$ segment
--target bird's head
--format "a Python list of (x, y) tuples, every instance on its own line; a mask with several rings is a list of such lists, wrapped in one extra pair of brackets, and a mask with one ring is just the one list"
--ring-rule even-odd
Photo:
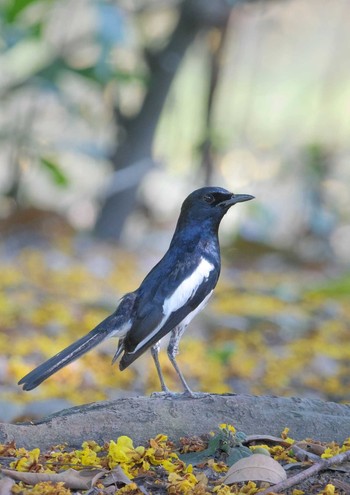
[(255, 198), (254, 196), (246, 194), (234, 194), (223, 188), (217, 187), (204, 187), (194, 191), (187, 197), (183, 203), (181, 210), (182, 215), (200, 220), (206, 218), (212, 218), (219, 223), (222, 218), (232, 206), (240, 202), (248, 201)]

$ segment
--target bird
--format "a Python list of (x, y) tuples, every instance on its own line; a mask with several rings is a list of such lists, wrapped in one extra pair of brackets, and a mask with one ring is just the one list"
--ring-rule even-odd
[(193, 191), (183, 202), (177, 224), (167, 252), (145, 277), (138, 289), (123, 295), (115, 311), (88, 333), (31, 371), (18, 382), (27, 391), (34, 389), (52, 375), (108, 338), (117, 336), (119, 340), (112, 364), (120, 357), (119, 370), (124, 370), (150, 348), (162, 390), (161, 394), (171, 397), (180, 395), (170, 391), (165, 382), (159, 360), (160, 341), (168, 334), (170, 335), (167, 351), (168, 357), (183, 387), (183, 395), (196, 398), (196, 393), (191, 390), (180, 369), (176, 360), (179, 349), (179, 342), (189, 323), (206, 305), (218, 281), (221, 268), (221, 260), (218, 233), (220, 222), (224, 216), (233, 205), (254, 199), (254, 196), (247, 194), (235, 194), (221, 187), (212, 187), (206, 186)]

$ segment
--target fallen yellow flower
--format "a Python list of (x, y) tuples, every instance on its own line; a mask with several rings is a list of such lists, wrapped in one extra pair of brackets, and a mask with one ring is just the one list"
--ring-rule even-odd
[(176, 473), (170, 473), (168, 477), (169, 484), (168, 489), (168, 494), (175, 494), (182, 493), (186, 494), (191, 492), (191, 491), (198, 482), (197, 478), (191, 473), (187, 473), (182, 476)]
[(38, 463), (40, 452), (40, 448), (36, 448), (31, 451), (28, 451), (24, 456), (17, 460), (10, 463), (10, 467), (15, 470), (23, 472), (27, 472), (31, 470), (35, 467), (35, 468), (39, 468), (41, 467)]
[(117, 443), (112, 440), (109, 442), (108, 457), (108, 462), (111, 469), (115, 467), (118, 464), (131, 462), (131, 453), (134, 449), (132, 440), (126, 436), (121, 436), (117, 439)]

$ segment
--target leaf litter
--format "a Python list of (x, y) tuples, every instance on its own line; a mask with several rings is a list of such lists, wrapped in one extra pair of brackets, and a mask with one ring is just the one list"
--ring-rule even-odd
[[(348, 398), (350, 352), (348, 344), (349, 326), (349, 275), (334, 267), (315, 268), (302, 266), (285, 267), (281, 270), (260, 271), (259, 265), (236, 269), (234, 278), (223, 275), (214, 300), (198, 324), (207, 339), (196, 339), (196, 323), (192, 332), (183, 341), (179, 360), (185, 363), (197, 389), (218, 393), (229, 391), (262, 394), (312, 396), (341, 402)], [(23, 404), (23, 414), (12, 418), (18, 420), (31, 417), (24, 404), (30, 402), (43, 414), (43, 402), (59, 398), (72, 405), (115, 397), (124, 390), (148, 393), (158, 388), (157, 378), (149, 359), (145, 360), (140, 374), (136, 369), (121, 373), (110, 367), (110, 344), (102, 347), (54, 376), (31, 395), (23, 393), (15, 384), (26, 372), (89, 330), (113, 309), (119, 296), (138, 285), (140, 278), (140, 267), (133, 256), (122, 251), (92, 244), (77, 248), (72, 239), (61, 238), (56, 244), (21, 249), (0, 260), (0, 316), (2, 322), (0, 368), (1, 413), (11, 404)], [(255, 481), (241, 486), (214, 485), (235, 461), (244, 457), (248, 449), (257, 452), (262, 449), (287, 468), (292, 465), (317, 462), (317, 456), (328, 459), (341, 454), (349, 445), (325, 444), (306, 455), (310, 447), (296, 446), (297, 456), (283, 440), (279, 443), (267, 441), (249, 443), (249, 437), (239, 445), (224, 447), (217, 438), (211, 443), (202, 439), (187, 438), (179, 451), (170, 449), (178, 458), (180, 467), (167, 475), (161, 456), (158, 463), (149, 460), (140, 446), (135, 449), (126, 441), (140, 465), (125, 464), (122, 473), (132, 481), (118, 489), (122, 493), (139, 493), (147, 485), (152, 493), (258, 493)], [(106, 459), (106, 446), (92, 446), (87, 442), (80, 452), (67, 450), (62, 446), (51, 453), (25, 453), (10, 443), (3, 447), (2, 461), (7, 469), (6, 459), (10, 458), (21, 467), (30, 466), (28, 473), (41, 474), (42, 469), (57, 474), (57, 470), (92, 469), (112, 471), (120, 467), (121, 460), (113, 460), (113, 453)], [(62, 495), (72, 492), (60, 482), (55, 484), (55, 493), (51, 481), (42, 481), (32, 488), (16, 483), (11, 493)], [(322, 474), (318, 475), (319, 488), (310, 487), (305, 493), (340, 494), (350, 481), (347, 471), (341, 481)], [(160, 357), (170, 388), (176, 387), (176, 380), (165, 356)], [(170, 455), (165, 465), (169, 468), (176, 461)], [(181, 459), (185, 454), (193, 454), (192, 462)], [(9, 483), (7, 476), (0, 480), (0, 494), (5, 482)], [(136, 478), (131, 476), (137, 466), (140, 471)], [(101, 494), (111, 487), (101, 485)], [(198, 366), (202, 362), (208, 362), (208, 367)], [(120, 441), (115, 439), (111, 452)]]
[[(237, 432), (233, 425), (223, 424), (205, 437), (181, 438), (177, 445), (161, 434), (149, 440), (148, 445), (135, 447), (131, 438), (124, 435), (101, 446), (93, 441), (85, 441), (80, 449), (70, 450), (64, 445), (59, 445), (46, 452), (42, 452), (37, 448), (30, 451), (17, 447), (11, 442), (0, 446), (0, 464), (1, 468), (0, 493), (27, 495), (69, 495), (78, 493), (107, 495), (116, 493), (154, 495), (170, 494), (219, 495), (249, 495), (274, 493), (280, 482), (290, 482), (291, 486), (277, 492), (287, 495), (342, 495), (345, 484), (350, 483), (350, 473), (342, 474), (326, 471), (329, 481), (320, 487), (320, 478), (308, 476), (304, 479), (298, 479), (309, 470), (316, 470), (323, 464), (319, 471), (333, 467), (333, 458), (338, 460), (337, 468), (350, 459), (350, 438), (340, 445), (334, 443), (322, 444), (323, 450), (321, 456), (314, 454), (312, 460), (308, 457), (306, 447), (321, 444), (315, 441), (296, 442), (288, 436), (288, 428), (281, 433), (281, 437), (257, 436), (247, 436), (242, 432)], [(298, 474), (286, 468), (293, 463), (298, 464)], [(305, 482), (312, 484), (304, 491)], [(293, 444), (299, 445), (294, 453)], [(239, 450), (245, 448), (244, 457)], [(304, 455), (301, 462), (301, 451)]]

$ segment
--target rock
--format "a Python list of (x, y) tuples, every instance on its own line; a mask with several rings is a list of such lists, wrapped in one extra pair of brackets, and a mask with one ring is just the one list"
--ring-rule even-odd
[(310, 437), (322, 441), (332, 441), (343, 442), (350, 434), (350, 406), (318, 400), (277, 397), (258, 397), (246, 395), (228, 395), (207, 395), (201, 398), (185, 398), (181, 395), (176, 399), (171, 400), (158, 397), (134, 397), (89, 404), (65, 410), (33, 423), (10, 424), (0, 423), (0, 443), (16, 440), (16, 445), (31, 449), (35, 447), (46, 449), (53, 445), (64, 443), (73, 448), (80, 447), (83, 441), (91, 439), (101, 444), (122, 435), (128, 435), (133, 439), (135, 445), (144, 444), (150, 438), (160, 433), (167, 435), (176, 442), (180, 437), (206, 434), (217, 428), (220, 423), (229, 423), (247, 434), (265, 434), (278, 436), (287, 425), (290, 429), (289, 435), (298, 440)]

